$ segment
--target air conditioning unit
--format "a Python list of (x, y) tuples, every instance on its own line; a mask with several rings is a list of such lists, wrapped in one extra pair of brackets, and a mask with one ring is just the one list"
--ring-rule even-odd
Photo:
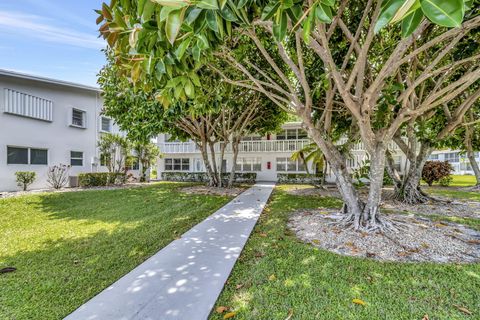
[(73, 188), (74, 187), (78, 187), (79, 185), (79, 181), (78, 176), (69, 176), (69, 186)]

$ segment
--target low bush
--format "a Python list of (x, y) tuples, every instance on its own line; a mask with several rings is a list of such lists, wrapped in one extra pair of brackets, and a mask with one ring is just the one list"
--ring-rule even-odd
[[(161, 175), (162, 180), (167, 181), (192, 182), (208, 182), (209, 180), (208, 175), (203, 172), (162, 172)], [(240, 183), (255, 183), (256, 179), (256, 173), (252, 173), (250, 172), (246, 173), (242, 172), (236, 172), (235, 175), (234, 181)], [(221, 176), (224, 181), (228, 181), (229, 177), (230, 177), (230, 173), (225, 173)]]
[(278, 173), (277, 175), (278, 181), (279, 183), (290, 184), (300, 184), (304, 183), (311, 184), (320, 184), (322, 181), (322, 174), (316, 174), (296, 173)]
[(440, 186), (446, 187), (450, 186), (451, 182), (452, 184), (453, 178), (450, 174), (449, 176), (444, 177), (440, 179), (438, 183), (439, 183)]
[(422, 175), (422, 179), (430, 186), (432, 186), (434, 182), (439, 182), (444, 179), (450, 176), (453, 169), (452, 165), (447, 161), (427, 161), (423, 168)]
[(59, 189), (63, 187), (67, 184), (68, 180), (68, 174), (70, 167), (70, 165), (60, 164), (59, 165), (55, 165), (51, 167), (49, 167), (47, 174), (48, 178), (47, 179), (47, 183), (52, 187), (56, 189)]
[(28, 186), (32, 184), (35, 180), (36, 178), (36, 174), (35, 172), (23, 171), (19, 171), (15, 173), (17, 185), (23, 188), (23, 191), (26, 191)]
[(87, 187), (106, 186), (112, 184), (122, 184), (126, 182), (126, 175), (123, 173), (95, 172), (97, 173), (83, 173), (79, 174), (79, 187)]

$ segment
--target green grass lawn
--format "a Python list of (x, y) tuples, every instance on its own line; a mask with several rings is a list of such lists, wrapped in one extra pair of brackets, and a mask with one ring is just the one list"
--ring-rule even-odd
[(452, 175), (452, 181), (450, 186), (463, 187), (473, 186), (476, 185), (476, 179), (474, 175)]
[[(474, 175), (451, 175), (452, 179), (451, 184), (450, 182), (450, 187), (464, 187), (475, 186), (476, 184), (476, 179)], [(423, 185), (427, 185), (423, 180), (422, 182)], [(434, 183), (434, 186), (438, 186), (438, 183)]]
[(106, 287), (229, 201), (229, 197), (188, 195), (175, 190), (184, 184), (162, 183), (151, 186), (119, 190), (40, 194), (0, 200), (0, 268), (8, 266), (17, 267), (17, 272), (0, 274), (0, 319), (61, 319)]
[[(216, 305), (229, 307), (237, 313), (234, 319), (277, 320), (284, 320), (293, 312), (291, 319), (420, 319), (427, 313), (430, 319), (480, 319), (480, 264), (462, 265), (451, 264), (441, 265), (424, 263), (418, 264), (382, 263), (371, 260), (340, 256), (300, 242), (288, 231), (286, 224), (290, 211), (301, 208), (339, 207), (341, 201), (329, 198), (294, 196), (286, 194), (282, 185), (274, 193), (268, 206), (261, 217)], [(354, 304), (352, 299), (360, 299), (366, 302), (365, 306)], [(222, 315), (213, 311), (211, 319), (222, 319)], [(474, 314), (470, 316), (460, 310), (462, 306)]]

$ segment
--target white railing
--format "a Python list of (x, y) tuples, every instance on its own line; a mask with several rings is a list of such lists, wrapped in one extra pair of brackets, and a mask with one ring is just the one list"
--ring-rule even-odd
[[(359, 143), (355, 143), (350, 149), (352, 151), (365, 151), (365, 148), (363, 142), (357, 142)], [(400, 150), (397, 144), (394, 142), (392, 141), (388, 143), (388, 149), (392, 151)], [(343, 144), (347, 142), (347, 138), (343, 138), (339, 140), (337, 144)]]
[[(301, 149), (312, 141), (305, 139), (302, 140), (268, 140), (246, 141), (242, 141), (239, 146), (239, 152), (242, 153), (275, 152), (293, 152)], [(160, 143), (159, 147), (162, 153), (166, 154), (173, 153), (196, 153), (200, 152), (197, 146), (192, 142), (168, 142), (164, 143)], [(220, 144), (215, 144), (215, 150), (216, 152), (220, 151)], [(231, 144), (227, 146), (226, 152), (232, 152)]]
[[(300, 140), (265, 140), (243, 141), (240, 143), (239, 148), (240, 153), (278, 152), (293, 152), (301, 149), (312, 141), (308, 139), (304, 139)], [(174, 153), (199, 153), (200, 151), (194, 142), (167, 142), (165, 143), (160, 143), (159, 145), (161, 152), (165, 154)], [(350, 151), (357, 152), (365, 152), (364, 144), (360, 142), (353, 145), (350, 149)], [(393, 151), (399, 150), (399, 147), (394, 142), (390, 142), (388, 148)], [(220, 151), (220, 144), (215, 144), (215, 150), (216, 152)], [(231, 144), (229, 144), (225, 152), (232, 152)], [(339, 144), (345, 143), (346, 139), (340, 139)]]

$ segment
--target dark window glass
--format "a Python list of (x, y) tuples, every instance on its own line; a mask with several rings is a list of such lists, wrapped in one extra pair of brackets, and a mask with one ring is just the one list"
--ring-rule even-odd
[(28, 164), (28, 148), (7, 147), (7, 164)]
[(83, 152), (73, 151), (71, 151), (71, 166), (83, 166)]
[(30, 164), (35, 165), (47, 165), (48, 163), (48, 158), (47, 154), (48, 154), (47, 150), (43, 149), (30, 149)]
[(83, 127), (84, 127), (84, 116), (85, 112), (75, 109), (73, 109), (72, 114), (72, 125)]
[(182, 169), (180, 170), (184, 171), (188, 171), (190, 170), (189, 165), (190, 167), (190, 160), (189, 158), (185, 158), (183, 159), (182, 160)]
[(165, 169), (166, 171), (170, 171), (173, 170), (173, 159), (165, 159)]
[(302, 129), (298, 129), (298, 139), (308, 139), (308, 135), (306, 131)]
[(287, 168), (286, 163), (287, 165), (287, 159), (285, 158), (276, 158), (276, 170), (280, 172), (285, 172)]
[(296, 140), (297, 138), (297, 130), (295, 129), (287, 129), (287, 140)]
[(284, 130), (280, 131), (282, 132), (277, 133), (276, 138), (278, 140), (285, 140), (286, 138), (286, 131)]
[(108, 118), (102, 117), (101, 122), (101, 127), (102, 131), (110, 132), (111, 130), (111, 120)]
[(173, 160), (173, 169), (176, 170), (181, 170), (181, 159), (177, 158), (176, 158), (174, 159)]

